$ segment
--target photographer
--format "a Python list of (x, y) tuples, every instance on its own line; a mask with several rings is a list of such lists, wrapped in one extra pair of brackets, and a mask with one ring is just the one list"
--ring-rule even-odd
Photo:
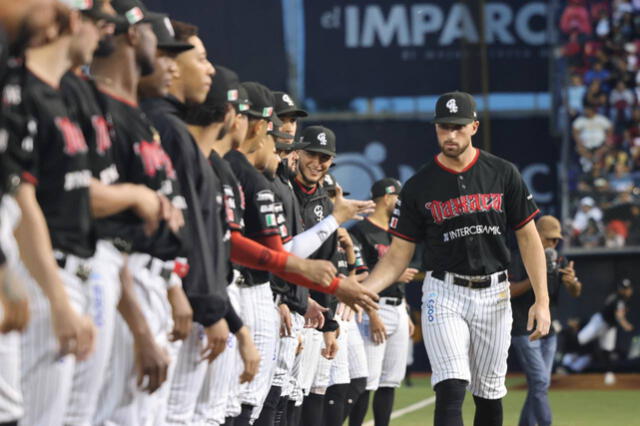
[[(512, 343), (519, 361), (526, 375), (528, 387), (528, 393), (520, 415), (519, 426), (535, 425), (544, 426), (552, 424), (552, 417), (547, 395), (557, 342), (557, 338), (552, 326), (548, 335), (541, 339), (533, 341), (529, 340), (529, 333), (534, 324), (527, 324), (528, 310), (534, 300), (531, 284), (523, 264), (521, 257), (518, 255), (513, 257), (510, 269), (510, 287), (513, 316)], [(560, 222), (554, 216), (543, 216), (537, 221), (536, 226), (544, 248), (547, 261), (547, 279), (551, 313), (554, 318), (560, 288), (563, 284), (571, 296), (576, 297), (580, 295), (582, 285), (576, 276), (572, 261), (568, 263), (564, 257), (559, 257), (556, 248), (562, 238)]]

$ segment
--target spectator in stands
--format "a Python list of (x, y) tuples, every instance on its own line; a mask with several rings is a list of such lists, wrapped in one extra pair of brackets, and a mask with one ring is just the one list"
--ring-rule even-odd
[(606, 228), (605, 235), (605, 247), (610, 248), (619, 248), (624, 247), (626, 242), (626, 238), (628, 234), (628, 230), (626, 226), (623, 221), (615, 219), (608, 223)]
[(609, 176), (609, 186), (613, 191), (618, 192), (623, 192), (630, 191), (634, 186), (634, 182), (630, 172), (630, 168), (627, 161), (618, 161), (615, 165), (613, 174)]
[(583, 170), (586, 172), (590, 171), (594, 162), (599, 162), (607, 152), (608, 148), (608, 141), (611, 136), (612, 126), (610, 120), (600, 114), (597, 114), (592, 105), (586, 104), (584, 110), (584, 115), (576, 119), (573, 124), (573, 136), (576, 143), (576, 150), (580, 156), (580, 160)]
[(587, 89), (582, 80), (581, 76), (578, 74), (573, 74), (571, 77), (571, 84), (568, 89), (568, 100), (569, 112), (571, 117), (575, 117), (583, 112), (583, 100), (586, 94)]
[(604, 114), (606, 111), (606, 106), (607, 98), (606, 93), (602, 90), (601, 81), (599, 80), (594, 80), (588, 87), (583, 103), (586, 105), (590, 105), (600, 114)]
[(609, 88), (608, 82), (611, 72), (605, 69), (602, 61), (596, 61), (593, 65), (592, 69), (588, 70), (584, 75), (584, 80), (585, 84), (589, 86), (592, 82), (596, 80), (600, 80), (601, 88), (607, 93)]
[(599, 207), (596, 206), (595, 201), (592, 197), (586, 196), (580, 200), (580, 206), (572, 222), (573, 234), (577, 236), (586, 231), (590, 220), (594, 221), (598, 225), (597, 228), (599, 228), (602, 222), (603, 214)]
[(610, 117), (613, 121), (623, 123), (631, 119), (632, 112), (632, 108), (635, 103), (635, 97), (632, 91), (627, 86), (624, 81), (620, 80), (616, 84), (615, 88), (612, 90), (609, 96), (609, 105), (611, 106)]
[(565, 34), (569, 34), (576, 32), (586, 35), (590, 35), (592, 33), (592, 29), (588, 11), (581, 0), (570, 0), (561, 17), (560, 24), (561, 29)]
[(632, 246), (640, 246), (640, 205), (636, 204), (631, 206), (631, 213), (632, 219), (630, 220), (628, 236), (627, 241), (627, 245)]
[(597, 36), (601, 38), (606, 38), (610, 34), (611, 28), (610, 23), (610, 19), (607, 10), (601, 10), (599, 18), (596, 25), (595, 31)]
[(615, 0), (614, 3), (614, 11), (613, 13), (614, 25), (618, 25), (623, 18), (625, 14), (633, 14), (633, 7), (630, 0)]
[(579, 245), (585, 248), (594, 248), (598, 247), (602, 245), (604, 241), (604, 235), (602, 229), (601, 223), (589, 217), (586, 229), (578, 235), (578, 239)]

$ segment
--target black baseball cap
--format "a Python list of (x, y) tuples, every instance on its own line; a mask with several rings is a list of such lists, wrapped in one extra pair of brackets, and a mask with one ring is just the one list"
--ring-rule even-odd
[(306, 151), (317, 152), (334, 156), (336, 155), (336, 138), (333, 131), (323, 126), (309, 126), (303, 130), (302, 135), (299, 141), (307, 145), (303, 149)]
[(631, 288), (632, 286), (631, 280), (628, 278), (623, 278), (618, 284), (618, 289), (620, 289)]
[(175, 32), (168, 15), (163, 14), (157, 19), (152, 19), (152, 27), (157, 39), (157, 47), (168, 52), (179, 53), (192, 49), (194, 46), (188, 43), (178, 41), (175, 37)]
[(148, 10), (142, 1), (138, 0), (112, 0), (111, 4), (118, 14), (119, 15), (124, 18), (124, 25), (120, 25), (116, 27), (116, 32), (122, 32), (129, 26), (141, 23), (151, 23), (155, 20), (161, 19), (163, 15), (158, 13), (152, 12)]
[(87, 16), (96, 20), (104, 20), (113, 23), (117, 23), (121, 22), (121, 17), (110, 15), (102, 11), (103, 0), (58, 0), (67, 6), (71, 9), (78, 10)]
[(288, 94), (284, 92), (278, 91), (273, 92), (275, 103), (275, 111), (278, 116), (282, 116), (287, 115), (303, 118), (308, 116), (308, 113), (304, 110), (298, 107), (292, 97)]
[[(309, 145), (306, 143), (301, 142), (297, 141), (296, 141), (288, 143), (284, 142), (276, 142), (276, 149), (283, 151), (291, 151), (303, 149), (307, 147)], [(290, 135), (287, 134), (288, 137), (282, 139), (293, 139), (294, 137)]]
[(463, 125), (469, 124), (477, 120), (476, 102), (472, 96), (465, 92), (456, 91), (447, 93), (441, 96), (437, 101), (434, 123), (445, 123)]
[[(322, 181), (322, 187), (327, 191), (335, 191), (338, 185), (337, 181), (333, 175), (329, 173), (327, 173), (324, 177)], [(343, 191), (343, 196), (347, 196), (351, 194), (348, 192)]]
[(244, 82), (240, 84), (245, 89), (251, 104), (250, 108), (246, 113), (251, 117), (264, 119), (270, 121), (274, 115), (274, 101), (273, 96), (270, 90), (262, 84), (255, 82)]
[(387, 177), (377, 181), (372, 185), (371, 190), (371, 195), (372, 199), (378, 198), (388, 194), (400, 194), (402, 187), (401, 183), (396, 179)]

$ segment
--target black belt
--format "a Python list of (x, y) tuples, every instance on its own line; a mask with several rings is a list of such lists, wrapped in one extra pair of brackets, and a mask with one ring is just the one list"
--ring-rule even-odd
[[(453, 276), (452, 284), (473, 289), (481, 289), (490, 287), (491, 283), (491, 278), (483, 280), (472, 280), (464, 278), (457, 276)], [(443, 271), (433, 271), (431, 277), (444, 281), (446, 273)], [(507, 275), (504, 271), (498, 275), (498, 284), (507, 280)]]
[(383, 303), (387, 305), (394, 306), (398, 306), (402, 304), (403, 300), (404, 299), (392, 297), (383, 297), (380, 299), (384, 299)]
[[(76, 275), (79, 279), (83, 281), (87, 281), (91, 273), (91, 267), (86, 263), (80, 262), (74, 270), (68, 271)], [(61, 269), (68, 270), (67, 265), (67, 261), (68, 259), (66, 255), (59, 258), (56, 258), (56, 262)]]
[[(159, 272), (159, 276), (168, 282), (170, 280), (172, 272), (173, 272), (173, 268), (165, 264), (162, 267)], [(153, 257), (146, 263), (145, 268), (152, 272), (154, 272), (152, 269), (154, 261)]]

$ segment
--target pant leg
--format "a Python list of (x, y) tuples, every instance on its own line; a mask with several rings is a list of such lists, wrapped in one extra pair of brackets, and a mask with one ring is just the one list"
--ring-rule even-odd
[(549, 383), (549, 378), (548, 369), (544, 359), (540, 340), (530, 341), (527, 335), (523, 336), (513, 336), (512, 343), (520, 363), (523, 368), (526, 375), (528, 387), (528, 412), (522, 411), (519, 424), (521, 426), (533, 426), (537, 424), (541, 426), (551, 425), (551, 412), (547, 394)]
[(90, 312), (96, 328), (95, 349), (88, 359), (78, 364), (75, 370), (70, 398), (65, 418), (65, 425), (90, 425), (95, 414), (98, 399), (107, 371), (113, 340), (117, 307), (121, 295), (120, 271), (124, 264), (124, 259), (121, 253), (111, 244), (105, 241), (98, 241), (97, 250), (92, 262), (92, 271), (87, 284), (90, 292)]
[(447, 379), (457, 379), (469, 382), (471, 378), (469, 355), (470, 349), (470, 335), (469, 326), (464, 317), (472, 306), (467, 292), (461, 291), (466, 289), (449, 284), (434, 278), (428, 272), (423, 287), (422, 312), (422, 320), (423, 338), (433, 373), (431, 380), (432, 387)]
[(512, 327), (512, 320), (511, 305), (509, 299), (509, 284), (507, 280), (501, 283), (492, 283), (491, 287), (484, 289), (464, 289), (474, 293), (473, 313), (469, 316), (471, 346), (470, 351), (471, 382), (469, 388), (473, 395), (486, 399), (499, 399), (506, 395), (507, 391), (505, 384), (507, 369), (508, 350), (511, 340), (510, 332)]
[(347, 384), (350, 382), (349, 369), (349, 358), (348, 351), (349, 345), (348, 341), (350, 336), (346, 321), (338, 320), (340, 325), (340, 334), (337, 339), (338, 347), (338, 351), (331, 363), (330, 371), (329, 386), (332, 386), (338, 384)]
[(320, 360), (321, 356), (320, 352), (323, 344), (322, 334), (316, 330), (312, 329), (304, 329), (303, 336), (304, 336), (303, 341), (304, 348), (301, 355), (300, 362), (300, 376), (299, 380), (300, 386), (301, 395), (308, 395), (312, 386)]
[[(0, 422), (6, 422), (15, 421), (21, 418), (23, 414), (23, 401), (20, 383), (20, 335), (17, 331), (7, 334), (0, 334)], [(2, 315), (2, 310), (0, 306), (0, 318)]]
[(608, 323), (603, 319), (602, 315), (598, 312), (591, 317), (589, 321), (578, 333), (577, 338), (580, 345), (584, 345), (599, 337), (610, 327)]
[(287, 384), (291, 381), (291, 377), (296, 355), (296, 350), (298, 346), (298, 340), (304, 326), (304, 317), (296, 313), (292, 313), (292, 325), (291, 336), (280, 337), (278, 343), (278, 353), (275, 371), (273, 378), (272, 385), (282, 387), (283, 392), (280, 396), (285, 396), (290, 393), (283, 393), (289, 390)]
[(368, 315), (364, 313), (362, 321), (359, 325), (359, 329), (362, 337), (364, 350), (366, 357), (366, 361), (368, 372), (366, 390), (376, 390), (379, 386), (382, 372), (385, 349), (387, 345), (387, 341), (380, 343), (374, 343), (370, 330), (370, 320)]
[[(24, 270), (25, 285), (29, 293), (30, 299), (30, 322), (26, 330), (22, 335), (21, 349), (22, 353), (22, 367), (21, 384), (24, 395), (25, 414), (21, 421), (21, 425), (62, 425), (70, 395), (76, 362), (74, 357), (70, 355), (59, 357), (58, 343), (52, 331), (51, 324), (52, 318), (48, 301), (38, 285)], [(77, 276), (59, 268), (59, 272), (72, 306), (78, 313), (83, 314), (88, 311), (88, 296), (85, 285)]]
[(405, 304), (394, 307), (390, 310), (395, 326), (389, 328), (392, 332), (388, 338), (383, 358), (382, 371), (379, 387), (395, 388), (399, 387), (405, 375), (407, 362), (408, 350), (407, 342), (409, 338), (409, 324)]
[(366, 355), (364, 347), (364, 341), (356, 320), (353, 319), (347, 323), (349, 335), (348, 347), (349, 357), (349, 374), (351, 379), (355, 379), (364, 377), (368, 377), (368, 367)]

